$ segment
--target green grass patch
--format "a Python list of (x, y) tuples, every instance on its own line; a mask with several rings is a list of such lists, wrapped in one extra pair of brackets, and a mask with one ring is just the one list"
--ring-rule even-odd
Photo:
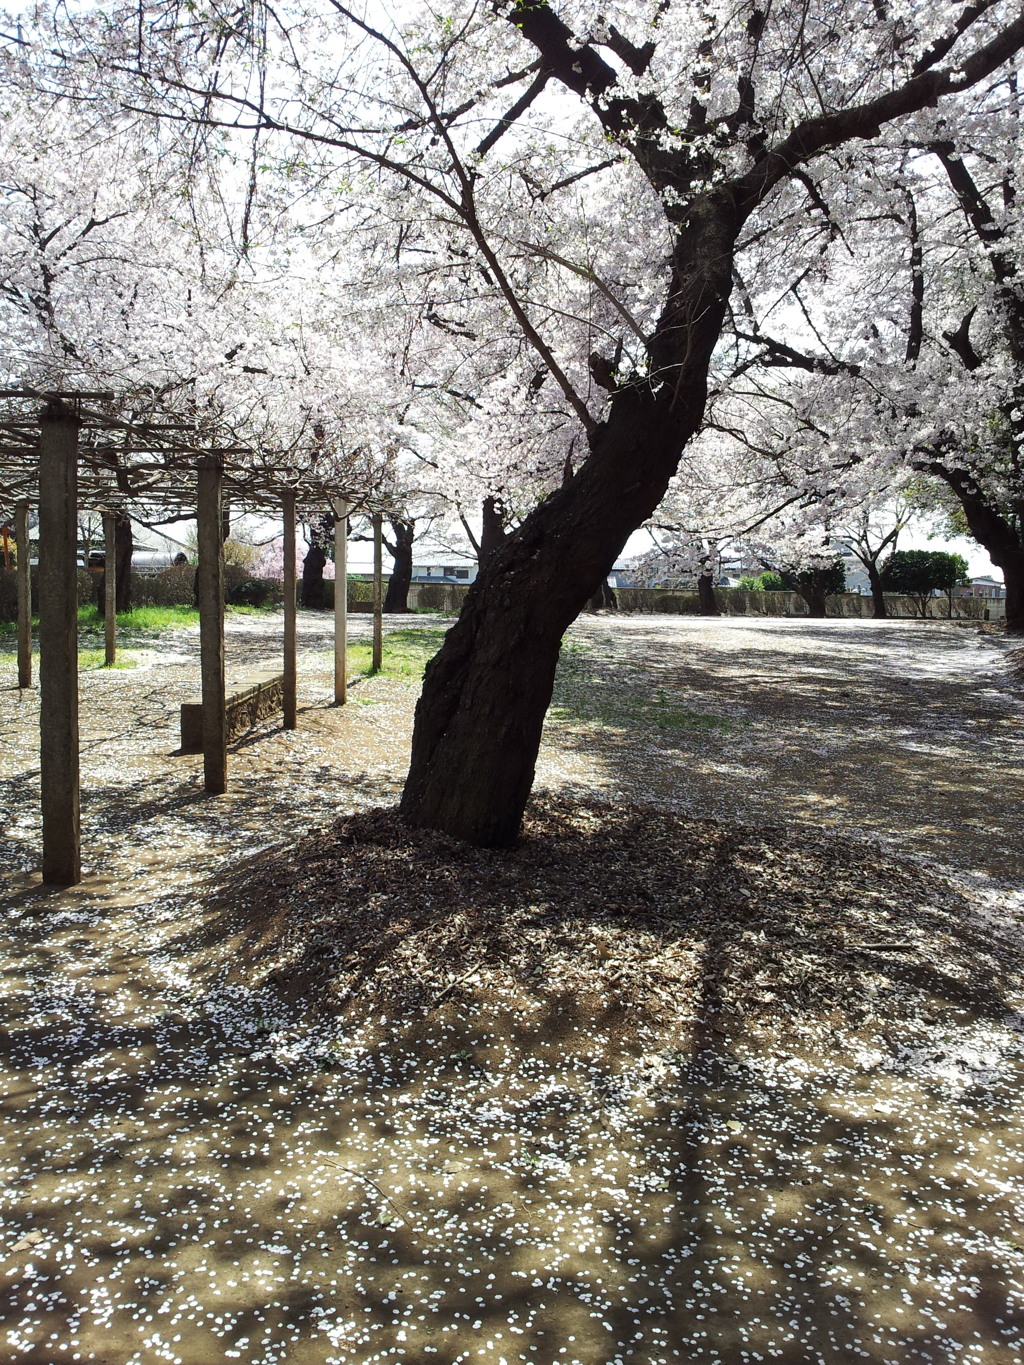
[[(78, 652), (78, 666), (80, 671), (85, 671), (105, 668), (105, 649), (85, 649)], [(137, 661), (124, 651), (118, 650), (116, 661), (111, 667), (118, 670), (134, 669), (138, 666)], [(0, 652), (0, 665), (15, 665), (17, 661), (17, 653)], [(38, 650), (33, 650), (34, 683), (38, 683)]]
[[(173, 605), (169, 606), (141, 606), (130, 612), (116, 614), (117, 632), (139, 636), (157, 636), (166, 631), (199, 625), (199, 611), (191, 606)], [(104, 616), (93, 604), (79, 606), (77, 615), (79, 630), (86, 634), (102, 633), (104, 629)], [(258, 616), (279, 611), (280, 607), (267, 607), (227, 606), (226, 616)], [(0, 640), (17, 638), (17, 622), (0, 621)], [(38, 635), (39, 616), (32, 616), (32, 636)]]
[[(78, 651), (78, 662), (80, 671), (105, 668), (105, 649), (86, 649)], [(137, 665), (137, 661), (118, 649), (115, 663), (109, 667), (118, 670), (134, 669)]]
[[(426, 665), (438, 650), (447, 632), (441, 628), (396, 630), (386, 633), (383, 640), (381, 676), (417, 681), (421, 679)], [(350, 676), (372, 676), (372, 643), (360, 641), (348, 646), (347, 659)]]
[[(199, 613), (195, 608), (184, 606), (143, 606), (130, 612), (117, 614), (116, 620), (118, 632), (146, 635), (158, 635), (167, 630), (198, 625)], [(104, 615), (93, 605), (85, 605), (78, 608), (78, 627), (85, 632), (102, 632), (104, 628)]]

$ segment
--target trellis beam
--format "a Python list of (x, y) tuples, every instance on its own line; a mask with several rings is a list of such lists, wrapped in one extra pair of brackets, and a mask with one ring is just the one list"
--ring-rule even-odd
[(29, 503), (23, 501), (18, 504), (15, 511), (15, 527), (17, 594), (18, 640), (17, 648), (18, 687), (24, 689), (32, 686), (31, 571), (28, 526)]
[(216, 457), (209, 457), (201, 463), (198, 473), (197, 497), (198, 548), (199, 552), (198, 583), (200, 620), (201, 684), (203, 728), (204, 789), (211, 794), (223, 794), (227, 787), (226, 701), (224, 627), (224, 562), (222, 532), (222, 468)]

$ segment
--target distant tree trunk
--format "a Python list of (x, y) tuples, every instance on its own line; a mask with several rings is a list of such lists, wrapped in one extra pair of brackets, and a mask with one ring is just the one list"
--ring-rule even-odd
[(714, 589), (714, 578), (713, 571), (709, 570), (700, 572), (697, 577), (698, 611), (701, 616), (716, 616), (721, 615)]
[(132, 593), (131, 566), (134, 546), (131, 519), (126, 513), (118, 511), (115, 515), (115, 567), (116, 581), (115, 592), (117, 613), (131, 612), (133, 608)]
[(594, 612), (601, 610), (617, 610), (617, 598), (614, 591), (605, 578), (587, 603), (587, 611)]
[(389, 523), (395, 540), (386, 542), (386, 546), (393, 559), (393, 566), (383, 605), (384, 613), (408, 613), (408, 595), (413, 571), (413, 548), (415, 532), (415, 521), (391, 517)]
[(324, 570), (329, 557), (328, 552), (332, 545), (334, 520), (330, 514), (320, 514), (309, 524), (310, 547), (304, 559), (302, 568), (301, 605), (306, 608), (323, 609), (325, 605), (324, 580)]
[[(132, 593), (131, 566), (134, 544), (131, 518), (125, 513), (119, 510), (115, 515), (115, 609), (118, 614), (131, 612), (133, 608)], [(103, 573), (97, 576), (95, 593), (97, 610), (103, 613), (105, 605), (106, 577), (109, 567), (105, 563)]]
[(876, 562), (869, 561), (865, 563), (871, 592), (874, 619), (886, 619), (888, 614), (879, 570)]
[(826, 618), (826, 601), (827, 595), (826, 574), (819, 570), (809, 570), (796, 575), (787, 576), (792, 589), (807, 603), (809, 617), (816, 619)]

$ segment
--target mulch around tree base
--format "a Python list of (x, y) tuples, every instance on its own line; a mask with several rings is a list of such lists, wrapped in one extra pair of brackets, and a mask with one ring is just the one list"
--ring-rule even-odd
[(780, 825), (750, 826), (687, 818), (652, 808), (538, 795), (529, 806), (520, 844), (512, 850), (483, 850), (402, 823), (394, 809), (366, 810), (256, 856), (215, 889), (204, 931), (238, 980), (272, 985), (308, 1010), (362, 1023), (376, 1015), (396, 1021), (495, 1004), (520, 1015), (557, 1005), (610, 1026), (622, 1043), (650, 1041), (651, 1031), (768, 1044), (857, 1032), (895, 1050), (925, 1042), (935, 1025), (970, 1018), (1004, 1023), (1024, 982), (1024, 952), (988, 922), (959, 887), (911, 862), (898, 861), (872, 844)]

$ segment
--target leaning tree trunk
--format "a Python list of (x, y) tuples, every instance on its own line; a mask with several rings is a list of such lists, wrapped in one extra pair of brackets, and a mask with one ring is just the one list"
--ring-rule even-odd
[(432, 827), (479, 845), (499, 847), (514, 843), (532, 784), (545, 713), (550, 700), (563, 634), (610, 571), (629, 534), (652, 513), (664, 494), (685, 440), (698, 429), (705, 392), (694, 383), (676, 406), (639, 385), (616, 393), (610, 416), (592, 436), (592, 455), (569, 484), (549, 496), (493, 551), (467, 595), (458, 621), (427, 669), (416, 715), (410, 768), (401, 803), (402, 816), (412, 825)]
[(388, 613), (408, 613), (408, 595), (412, 577), (415, 521), (395, 518), (390, 518), (390, 524), (395, 539), (387, 547), (393, 559), (393, 566), (383, 604), (383, 612)]
[(607, 416), (588, 433), (589, 455), (575, 475), (549, 496), (484, 559), (457, 621), (426, 671), (415, 720), (410, 768), (400, 805), (409, 824), (434, 828), (477, 845), (501, 847), (515, 842), (532, 784), (545, 713), (551, 696), (563, 634), (610, 572), (630, 533), (654, 512), (677, 468), (684, 445), (699, 430), (706, 402), (708, 370), (731, 288), (733, 251), (741, 220), (735, 197), (714, 194), (692, 206), (676, 237), (669, 297), (650, 344), (650, 379), (612, 387)]

